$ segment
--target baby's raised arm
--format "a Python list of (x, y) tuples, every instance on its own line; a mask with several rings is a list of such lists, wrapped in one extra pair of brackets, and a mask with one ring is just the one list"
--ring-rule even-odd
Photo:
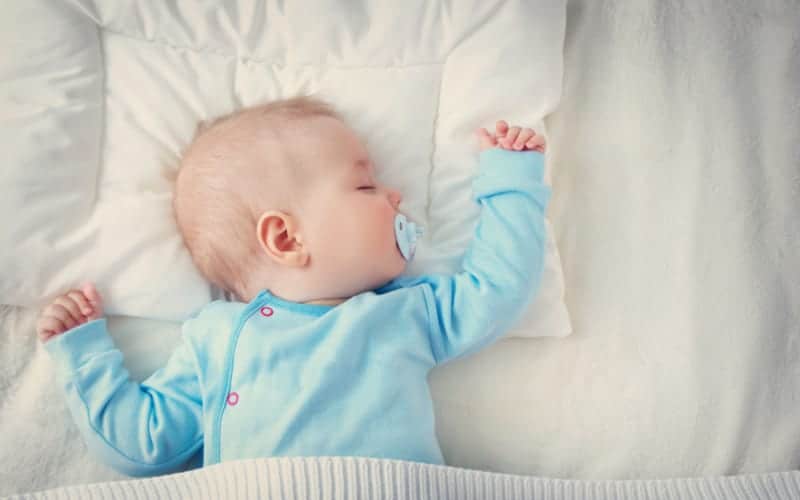
[(509, 128), (503, 120), (497, 124), (497, 135), (490, 134), (484, 129), (477, 130), (481, 145), (479, 170), (472, 184), (474, 200), (481, 205), (481, 213), (472, 242), (463, 259), (463, 272), (450, 276), (437, 275), (424, 277), (430, 289), (429, 311), (434, 329), (430, 340), (438, 363), (474, 351), (494, 341), (517, 321), (538, 291), (543, 273), (546, 237), (544, 215), (552, 191), (543, 183), (545, 140), (531, 130), (518, 127)]

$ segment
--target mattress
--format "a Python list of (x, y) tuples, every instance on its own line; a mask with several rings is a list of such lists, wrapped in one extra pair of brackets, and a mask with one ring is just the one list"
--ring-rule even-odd
[[(474, 355), (434, 369), (429, 380), (436, 407), (438, 436), (448, 465), (480, 470), (581, 481), (761, 474), (800, 469), (800, 259), (800, 152), (795, 136), (800, 127), (800, 43), (800, 6), (788, 1), (759, 4), (743, 1), (694, 4), (651, 1), (629, 3), (577, 1), (567, 4), (562, 83), (553, 109), (537, 108), (548, 136), (548, 167), (554, 194), (548, 212), (563, 274), (565, 302), (572, 334), (564, 337), (507, 338)], [(0, 409), (0, 494), (124, 478), (89, 458), (50, 373), (49, 360), (32, 335), (37, 311), (29, 304), (4, 308), (1, 342), (3, 403)], [(135, 378), (143, 378), (163, 362), (177, 341), (179, 322), (115, 314), (108, 324)], [(454, 232), (440, 263), (451, 265), (467, 240)], [(526, 102), (526, 94), (509, 94), (507, 113)], [(532, 63), (519, 53), (504, 52), (521, 66)], [(490, 79), (496, 92), (506, 79)], [(447, 198), (445, 191), (433, 193), (432, 199)], [(499, 11), (510, 2), (489, 5)]]

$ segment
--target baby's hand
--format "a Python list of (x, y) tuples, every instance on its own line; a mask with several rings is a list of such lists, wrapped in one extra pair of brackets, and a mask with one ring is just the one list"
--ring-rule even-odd
[(57, 298), (43, 310), (36, 326), (38, 335), (41, 342), (45, 342), (53, 337), (92, 320), (100, 318), (103, 314), (102, 299), (92, 283), (85, 283), (80, 290), (74, 289)]
[(496, 135), (490, 134), (485, 128), (481, 127), (476, 132), (480, 140), (480, 151), (497, 146), (504, 149), (521, 151), (526, 150), (534, 150), (544, 154), (546, 147), (545, 138), (529, 128), (522, 128), (515, 126), (509, 129), (508, 124), (503, 120), (499, 120), (496, 125)]

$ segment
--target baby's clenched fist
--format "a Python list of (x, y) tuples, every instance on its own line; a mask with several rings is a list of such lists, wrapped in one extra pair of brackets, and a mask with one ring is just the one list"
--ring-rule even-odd
[(36, 326), (38, 336), (41, 342), (46, 342), (51, 338), (90, 321), (100, 318), (103, 314), (102, 299), (92, 283), (86, 283), (79, 289), (72, 290), (56, 298), (51, 304), (44, 308)]
[(510, 128), (504, 120), (499, 120), (496, 125), (496, 133), (492, 134), (482, 127), (477, 130), (477, 134), (480, 141), (480, 151), (494, 147), (499, 147), (504, 149), (520, 151), (529, 150), (534, 150), (544, 154), (546, 148), (545, 137), (538, 135), (532, 128), (523, 128), (516, 126)]

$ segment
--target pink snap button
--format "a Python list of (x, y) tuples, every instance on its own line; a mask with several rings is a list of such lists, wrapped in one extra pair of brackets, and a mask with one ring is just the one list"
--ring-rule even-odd
[(272, 308), (267, 306), (260, 308), (260, 310), (261, 314), (266, 317), (272, 316), (274, 312)]
[(239, 396), (237, 392), (230, 392), (227, 398), (227, 402), (230, 406), (234, 406), (238, 403), (239, 399)]

